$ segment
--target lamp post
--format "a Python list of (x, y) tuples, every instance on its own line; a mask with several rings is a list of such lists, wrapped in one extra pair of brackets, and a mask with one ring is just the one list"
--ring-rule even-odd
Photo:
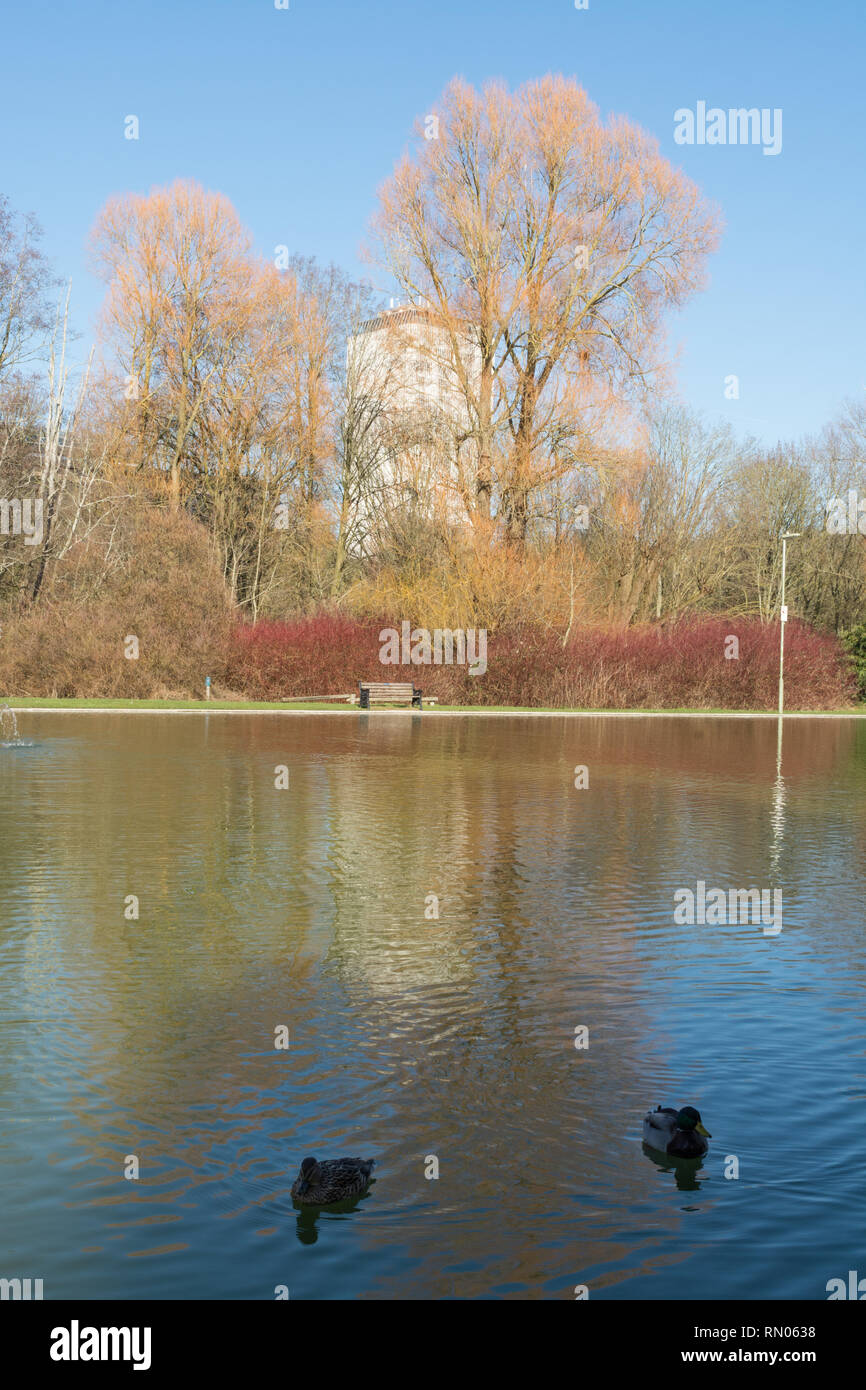
[(799, 538), (802, 533), (795, 533), (785, 532), (781, 537), (783, 545), (780, 612), (780, 653), (779, 676), (779, 700), (778, 711), (780, 720), (783, 714), (784, 682), (783, 678), (784, 658), (784, 633), (788, 615), (785, 602), (786, 566), (786, 546), (789, 539)]

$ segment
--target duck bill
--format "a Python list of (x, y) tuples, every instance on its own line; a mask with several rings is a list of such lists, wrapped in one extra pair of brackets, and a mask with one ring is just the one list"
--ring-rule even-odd
[(309, 1187), (309, 1182), (303, 1178), (299, 1183), (297, 1191), (299, 1196), (303, 1196), (307, 1191)]
[(708, 1130), (704, 1126), (699, 1120), (695, 1126), (698, 1133), (703, 1136), (708, 1138), (712, 1137)]

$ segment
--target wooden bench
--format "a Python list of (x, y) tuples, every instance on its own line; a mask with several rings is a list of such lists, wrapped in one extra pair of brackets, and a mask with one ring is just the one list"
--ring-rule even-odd
[(368, 709), (375, 705), (394, 704), (406, 704), (422, 710), (422, 691), (416, 688), (412, 682), (359, 682), (360, 700), (360, 708)]

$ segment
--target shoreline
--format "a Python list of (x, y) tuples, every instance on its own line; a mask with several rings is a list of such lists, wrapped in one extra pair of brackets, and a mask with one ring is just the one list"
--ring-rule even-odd
[[(765, 719), (779, 721), (778, 711), (705, 709), (567, 709), (510, 707), (434, 706), (421, 711), (405, 708), (362, 710), (357, 706), (326, 704), (245, 702), (232, 703), (203, 701), (183, 703), (137, 701), (80, 701), (74, 700), (28, 704), (12, 699), (5, 702), (15, 714), (91, 714), (98, 713), (187, 715), (232, 714), (369, 716), (394, 715), (406, 717), (523, 717), (686, 718)], [(786, 710), (783, 719), (866, 719), (866, 706), (858, 708), (833, 710)]]

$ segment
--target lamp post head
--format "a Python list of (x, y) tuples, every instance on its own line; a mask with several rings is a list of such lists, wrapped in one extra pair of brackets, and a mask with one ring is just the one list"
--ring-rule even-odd
[(785, 540), (789, 539), (798, 538), (802, 537), (802, 533), (795, 533), (787, 532), (781, 534), (781, 539)]

